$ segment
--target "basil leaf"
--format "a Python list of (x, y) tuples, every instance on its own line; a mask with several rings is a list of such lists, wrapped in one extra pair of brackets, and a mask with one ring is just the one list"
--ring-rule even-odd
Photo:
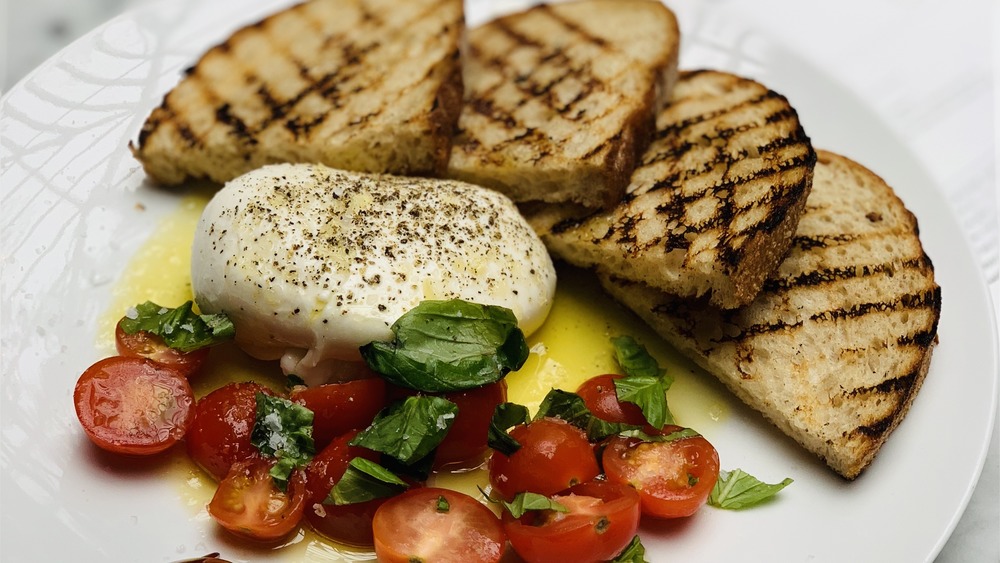
[(234, 338), (236, 328), (225, 314), (207, 315), (199, 315), (192, 312), (193, 302), (188, 301), (176, 308), (163, 307), (148, 301), (128, 310), (120, 322), (123, 331), (129, 335), (141, 331), (149, 332), (162, 338), (167, 345), (182, 352), (189, 352)]
[(516, 495), (510, 503), (501, 500), (501, 503), (508, 512), (515, 518), (519, 518), (529, 511), (536, 510), (551, 510), (564, 513), (569, 511), (567, 507), (552, 499), (541, 494), (530, 492), (521, 492)]
[(502, 307), (477, 304), (455, 299), (446, 301), (425, 301), (399, 318), (391, 327), (396, 337), (392, 342), (373, 342), (359, 348), (368, 366), (390, 382), (401, 386), (426, 392), (446, 392), (470, 389), (499, 381), (509, 372), (520, 368), (527, 359), (529, 351), (523, 334), (512, 311)]
[(251, 433), (251, 442), (264, 456), (277, 458), (277, 462), (269, 472), (280, 490), (286, 490), (288, 478), (294, 470), (309, 463), (315, 452), (315, 445), (312, 436), (314, 413), (301, 405), (279, 397), (274, 397), (258, 392), (256, 396), (256, 415), (254, 427)]
[(343, 505), (360, 503), (379, 498), (383, 498), (396, 495), (406, 490), (410, 486), (390, 471), (376, 463), (363, 458), (356, 457), (351, 459), (343, 476), (333, 487), (325, 500), (323, 504)]
[(407, 465), (414, 463), (428, 455), (444, 438), (452, 424), (459, 408), (453, 403), (440, 397), (432, 396), (410, 396), (405, 401), (397, 402), (384, 409), (378, 414), (369, 427), (358, 434), (351, 440), (350, 445), (361, 446), (390, 456)]
[(701, 436), (701, 434), (690, 428), (683, 428), (664, 435), (651, 435), (647, 433), (642, 429), (626, 429), (618, 433), (624, 437), (638, 438), (645, 442), (669, 442)]
[(614, 380), (616, 395), (619, 401), (632, 403), (639, 406), (648, 423), (655, 428), (660, 429), (667, 424), (673, 424), (674, 420), (669, 410), (666, 398), (666, 392), (674, 381), (658, 364), (642, 345), (629, 336), (613, 338), (617, 361), (627, 375)]
[(740, 469), (731, 471), (720, 470), (719, 477), (708, 499), (708, 504), (724, 509), (739, 510), (757, 505), (774, 496), (781, 490), (793, 482), (789, 477), (776, 484), (770, 484), (764, 483)]
[(546, 416), (559, 418), (585, 431), (590, 441), (595, 442), (609, 436), (617, 434), (627, 430), (636, 430), (640, 427), (621, 423), (614, 423), (602, 420), (591, 413), (580, 396), (575, 393), (557, 389), (551, 389), (543, 399), (535, 416), (536, 420)]
[[(656, 361), (643, 346), (630, 336), (620, 336), (612, 339), (617, 361), (627, 376), (640, 376), (659, 377), (665, 374)], [(667, 388), (672, 382), (672, 377), (667, 384)]]
[(504, 455), (510, 456), (522, 446), (506, 432), (512, 427), (521, 424), (529, 423), (529, 411), (525, 406), (508, 402), (497, 405), (490, 423), (488, 434), (488, 446)]
[(645, 549), (640, 540), (637, 534), (620, 554), (610, 561), (610, 563), (648, 563), (645, 557)]

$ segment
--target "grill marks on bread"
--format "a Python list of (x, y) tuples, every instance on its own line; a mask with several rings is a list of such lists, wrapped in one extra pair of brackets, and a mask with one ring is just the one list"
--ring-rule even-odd
[(649, 141), (655, 115), (676, 75), (679, 33), (673, 14), (660, 3), (642, 0), (587, 0), (562, 4), (544, 5), (494, 20), (470, 32), (463, 70), (466, 97), (449, 165), (449, 175), (495, 188), (517, 201), (571, 202), (588, 207), (607, 207), (619, 201), (639, 155)]
[(602, 281), (610, 292), (651, 324), (660, 334), (728, 385), (734, 393), (846, 478), (854, 479), (869, 463), (907, 411), (926, 374), (937, 332), (942, 297), (931, 264), (919, 241), (916, 220), (885, 182), (857, 163), (820, 150), (813, 188), (788, 256), (764, 285), (761, 294), (748, 306), (734, 310), (721, 310), (697, 301), (678, 299), (636, 282), (605, 276)]
[(264, 164), (286, 161), (312, 161), (353, 170), (438, 175), (446, 165), (453, 128), (460, 107), (461, 83), (458, 41), (463, 29), (463, 12), (460, 0), (424, 0), (399, 4), (382, 0), (310, 0), (237, 31), (228, 40), (208, 51), (146, 121), (133, 151), (154, 178), (164, 183), (178, 183), (189, 177), (205, 177), (221, 182)]
[(787, 251), (811, 186), (815, 154), (793, 108), (784, 97), (756, 82), (716, 71), (682, 72), (668, 106), (658, 115), (655, 139), (642, 156), (621, 203), (611, 210), (578, 217), (565, 208), (531, 211), (530, 218), (553, 253), (568, 261), (584, 267), (599, 266), (628, 279), (641, 280), (672, 293), (690, 297), (708, 294), (715, 305), (730, 309), (750, 302)]

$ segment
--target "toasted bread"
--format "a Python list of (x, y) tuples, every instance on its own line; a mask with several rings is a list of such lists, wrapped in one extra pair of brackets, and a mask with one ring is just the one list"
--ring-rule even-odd
[(636, 282), (605, 275), (601, 280), (607, 291), (649, 323), (663, 337), (725, 383), (741, 399), (848, 480), (859, 476), (906, 414), (928, 371), (940, 314), (941, 298), (931, 262), (920, 245), (916, 220), (885, 182), (855, 161), (820, 150), (812, 191), (789, 254), (753, 303), (737, 311), (723, 311), (692, 300), (679, 299)]
[(656, 0), (581, 0), (567, 3), (539, 5), (522, 12), (501, 17), (468, 32), (468, 48), (463, 54), (463, 78), (466, 95), (453, 145), (448, 176), (500, 190), (516, 201), (572, 202), (590, 208), (610, 207), (620, 200), (639, 156), (649, 142), (658, 109), (664, 104), (675, 80), (679, 47), (679, 30), (673, 13)]
[(313, 0), (297, 5), (237, 31), (223, 43), (208, 51), (145, 121), (133, 152), (153, 179), (164, 184), (178, 184), (188, 178), (207, 178), (221, 183), (266, 164), (280, 162), (316, 162), (347, 170), (418, 175), (440, 175), (446, 167), (454, 128), (460, 108), (462, 93), (459, 42), (465, 26), (462, 0), (422, 0), (400, 3), (390, 0)]
[(691, 298), (707, 294), (714, 305), (730, 309), (749, 303), (786, 253), (811, 186), (815, 154), (793, 108), (785, 98), (754, 81), (721, 72), (697, 71), (681, 73), (669, 104), (658, 116), (656, 138), (642, 157), (641, 166), (634, 171), (624, 201), (612, 209), (576, 219), (568, 206), (540, 206), (525, 212), (553, 254), (582, 268), (595, 266), (625, 278), (647, 282), (667, 292)]

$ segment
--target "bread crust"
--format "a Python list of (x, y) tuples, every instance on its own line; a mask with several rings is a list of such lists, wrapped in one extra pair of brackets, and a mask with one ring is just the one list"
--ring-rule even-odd
[(788, 256), (754, 301), (742, 309), (726, 311), (708, 306), (702, 301), (680, 299), (636, 282), (604, 274), (602, 284), (616, 298), (649, 323), (665, 339), (727, 385), (734, 394), (848, 480), (860, 476), (907, 413), (929, 370), (941, 309), (941, 290), (934, 280), (933, 265), (920, 244), (916, 220), (883, 179), (852, 160), (820, 150), (815, 183)]
[(153, 110), (130, 148), (154, 182), (170, 185), (203, 177), (221, 183), (257, 167), (278, 162), (316, 162), (347, 170), (430, 176), (442, 175), (447, 165), (453, 133), (461, 107), (462, 82), (459, 43), (465, 26), (462, 0), (416, 0), (399, 5), (388, 0), (309, 0), (235, 31), (226, 41), (208, 50)]

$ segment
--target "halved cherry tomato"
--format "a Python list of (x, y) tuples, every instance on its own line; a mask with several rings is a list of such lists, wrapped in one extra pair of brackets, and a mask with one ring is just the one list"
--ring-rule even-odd
[[(602, 459), (605, 472), (609, 481), (630, 485), (636, 489), (640, 496), (643, 515), (658, 518), (672, 518), (689, 516), (695, 513), (706, 501), (718, 478), (719, 470), (719, 458), (716, 450), (704, 437), (698, 436), (663, 442), (644, 442), (636, 438), (616, 436), (609, 441), (604, 451)], [(680, 427), (666, 427), (665, 434)]]
[(488, 508), (469, 495), (448, 489), (428, 487), (409, 490), (386, 501), (376, 513), (373, 523), (376, 557), (381, 563), (407, 563), (417, 561), (441, 563), (495, 563), (502, 557), (507, 539), (499, 518)]
[(77, 416), (88, 438), (99, 447), (112, 452), (135, 455), (151, 455), (165, 450), (182, 438), (192, 422), (194, 397), (191, 387), (185, 378), (177, 371), (147, 359), (116, 356), (98, 361), (87, 369), (77, 381), (74, 392), (74, 400)]
[(209, 348), (203, 348), (189, 352), (183, 352), (169, 347), (162, 338), (150, 332), (140, 331), (130, 334), (126, 333), (119, 322), (116, 326), (115, 334), (116, 340), (116, 349), (120, 355), (132, 357), (143, 357), (175, 369), (185, 377), (189, 377), (200, 369), (209, 355)]
[(576, 484), (591, 480), (600, 473), (595, 453), (584, 432), (561, 419), (545, 417), (511, 429), (510, 434), (522, 447), (509, 456), (494, 451), (489, 463), (489, 479), (494, 490), (508, 502), (519, 492), (529, 491), (549, 496)]
[(593, 415), (603, 420), (611, 422), (642, 426), (648, 424), (639, 406), (635, 404), (618, 400), (613, 380), (623, 377), (617, 374), (605, 374), (593, 377), (587, 380), (580, 385), (577, 392)]
[(321, 450), (336, 437), (352, 429), (367, 427), (378, 413), (386, 404), (384, 379), (376, 377), (337, 383), (324, 384), (313, 387), (295, 387), (289, 398), (314, 412), (313, 435), (316, 451)]
[(220, 484), (208, 507), (209, 514), (222, 526), (235, 534), (248, 539), (267, 542), (280, 540), (296, 529), (301, 520), (305, 504), (305, 482), (301, 471), (294, 472), (288, 481), (287, 491), (278, 490), (269, 472), (274, 460), (255, 459), (236, 463)]
[(504, 528), (514, 550), (529, 563), (541, 563), (570, 561), (584, 563), (610, 560), (619, 554), (629, 543), (636, 534), (641, 514), (639, 496), (631, 487), (605, 481), (591, 481), (576, 485), (551, 498), (567, 508), (567, 512), (547, 510), (529, 512), (517, 520), (506, 510), (503, 515)]
[(386, 499), (377, 499), (355, 504), (341, 505), (323, 504), (332, 488), (343, 476), (351, 459), (360, 457), (377, 462), (379, 458), (377, 453), (367, 449), (348, 445), (356, 435), (358, 430), (352, 430), (336, 438), (318, 454), (312, 460), (306, 468), (306, 519), (317, 532), (338, 542), (361, 547), (373, 546), (372, 521), (376, 511)]
[(457, 405), (458, 412), (448, 433), (437, 449), (434, 464), (436, 468), (459, 469), (474, 467), (480, 465), (489, 451), (487, 443), (489, 427), (495, 408), (506, 400), (506, 381), (502, 380), (495, 383), (470, 390), (447, 393), (441, 396)]
[(251, 459), (258, 459), (262, 456), (250, 440), (256, 417), (256, 392), (274, 395), (268, 388), (255, 383), (247, 382), (229, 384), (215, 390), (198, 401), (195, 407), (195, 419), (187, 435), (187, 450), (191, 459), (217, 480), (224, 479), (235, 463)]

